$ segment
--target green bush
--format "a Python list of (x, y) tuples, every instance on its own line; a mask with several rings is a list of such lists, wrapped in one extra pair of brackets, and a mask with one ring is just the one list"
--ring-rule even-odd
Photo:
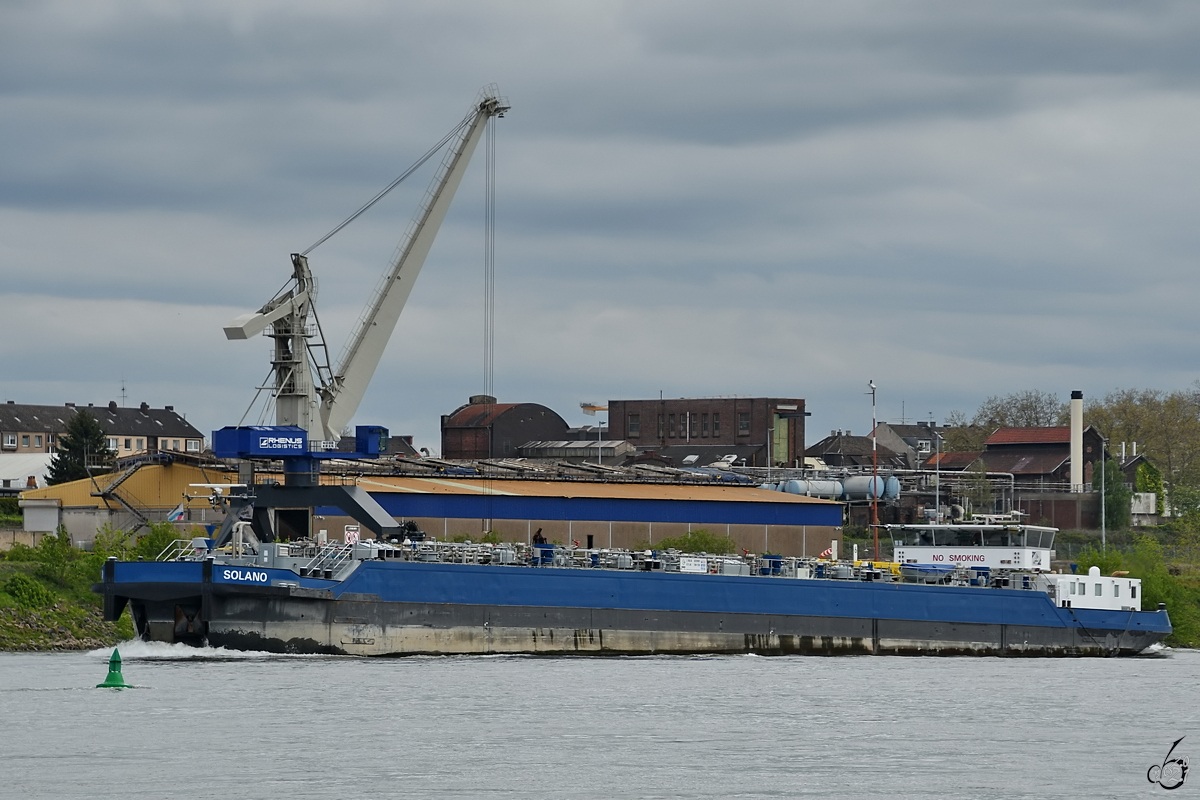
[[(159, 522), (149, 524), (149, 531), (139, 536), (130, 554), (134, 558), (139, 556), (148, 561), (156, 560), (161, 553), (174, 541), (184, 537), (173, 524), (165, 522)], [(201, 528), (200, 532), (192, 531), (197, 536), (206, 535)]]
[(1155, 610), (1160, 602), (1166, 604), (1174, 631), (1166, 643), (1176, 646), (1195, 647), (1200, 644), (1200, 588), (1195, 579), (1171, 574), (1163, 554), (1162, 545), (1149, 535), (1136, 534), (1131, 548), (1122, 551), (1110, 547), (1105, 553), (1092, 546), (1081, 551), (1077, 559), (1081, 573), (1086, 573), (1091, 566), (1098, 566), (1102, 574), (1107, 575), (1119, 570), (1127, 570), (1131, 577), (1142, 579), (1142, 610)]
[(112, 556), (122, 559), (127, 559), (133, 547), (133, 538), (131, 533), (114, 528), (106, 522), (96, 533), (92, 551), (95, 555), (105, 559)]
[(27, 575), (18, 572), (10, 578), (4, 585), (4, 592), (13, 597), (19, 606), (26, 608), (39, 608), (53, 605), (56, 596), (38, 581)]
[(85, 553), (75, 548), (64, 526), (60, 526), (55, 534), (44, 536), (33, 550), (34, 560), (38, 563), (37, 576), (65, 588), (73, 582), (77, 566)]
[(732, 538), (726, 535), (716, 535), (705, 529), (698, 529), (677, 537), (666, 537), (652, 544), (653, 549), (673, 549), (688, 553), (706, 553), (716, 555), (734, 553), (738, 551), (737, 545)]
[(23, 514), (18, 504), (17, 498), (8, 497), (0, 498), (0, 525), (11, 527), (18, 527), (23, 525)]
[(14, 544), (6, 551), (0, 551), (0, 557), (12, 562), (31, 562), (35, 560), (34, 555), (34, 549), (20, 542)]

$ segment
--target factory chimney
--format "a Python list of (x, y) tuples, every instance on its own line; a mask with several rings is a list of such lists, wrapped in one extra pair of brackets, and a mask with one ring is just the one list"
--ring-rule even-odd
[(1070, 491), (1075, 493), (1082, 492), (1084, 483), (1083, 440), (1083, 396), (1082, 391), (1076, 390), (1071, 392), (1070, 411)]

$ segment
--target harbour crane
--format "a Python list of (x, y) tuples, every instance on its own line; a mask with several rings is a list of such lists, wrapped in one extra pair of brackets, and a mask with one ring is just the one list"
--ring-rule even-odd
[[(264, 332), (274, 340), (271, 373), (259, 392), (270, 389), (275, 406), (276, 426), (295, 426), (308, 432), (311, 450), (332, 449), (359, 407), (467, 167), (489, 121), (510, 110), (505, 100), (499, 97), (494, 84), (484, 88), (468, 114), (434, 148), (383, 191), (303, 253), (291, 255), (293, 272), (289, 283), (258, 311), (238, 317), (223, 329), (228, 340), (248, 339)], [(374, 290), (336, 366), (332, 368), (316, 310), (317, 284), (308, 263), (307, 254), (364, 212), (446, 144), (451, 144), (415, 217), (400, 244), (393, 263)]]
[[(264, 333), (274, 341), (270, 375), (256, 396), (269, 389), (275, 405), (275, 426), (229, 426), (213, 433), (213, 452), (217, 457), (241, 459), (245, 462), (282, 460), (284, 483), (254, 481), (253, 467), (238, 474), (242, 483), (230, 486), (226, 519), (215, 539), (218, 547), (231, 540), (237, 520), (248, 518), (259, 542), (276, 540), (271, 509), (336, 506), (381, 537), (398, 534), (400, 526), (366, 491), (355, 485), (321, 485), (318, 477), (322, 460), (375, 458), (387, 452), (387, 430), (377, 426), (357, 426), (353, 453), (337, 449), (342, 432), (356, 413), (473, 154), (493, 117), (503, 116), (509, 107), (493, 85), (483, 88), (469, 112), (447, 135), (393, 182), (304, 252), (292, 254), (292, 275), (288, 283), (259, 310), (239, 317), (223, 328), (227, 339), (244, 340)], [(315, 306), (317, 283), (308, 263), (308, 254), (371, 207), (445, 146), (450, 144), (415, 217), (397, 249), (395, 259), (371, 295), (342, 354), (333, 369)]]

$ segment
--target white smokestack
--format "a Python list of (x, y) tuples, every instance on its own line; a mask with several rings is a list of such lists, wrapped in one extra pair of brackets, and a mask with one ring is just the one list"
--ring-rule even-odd
[(1076, 390), (1071, 392), (1070, 410), (1070, 492), (1082, 492), (1084, 483), (1083, 440), (1083, 392)]

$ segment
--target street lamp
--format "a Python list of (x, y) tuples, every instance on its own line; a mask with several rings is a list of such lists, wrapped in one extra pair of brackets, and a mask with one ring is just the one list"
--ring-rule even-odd
[[(580, 406), (583, 413), (589, 416), (596, 416), (597, 412), (601, 411), (608, 412), (608, 407), (594, 403), (582, 402)], [(597, 464), (602, 465), (602, 422), (597, 418)]]

